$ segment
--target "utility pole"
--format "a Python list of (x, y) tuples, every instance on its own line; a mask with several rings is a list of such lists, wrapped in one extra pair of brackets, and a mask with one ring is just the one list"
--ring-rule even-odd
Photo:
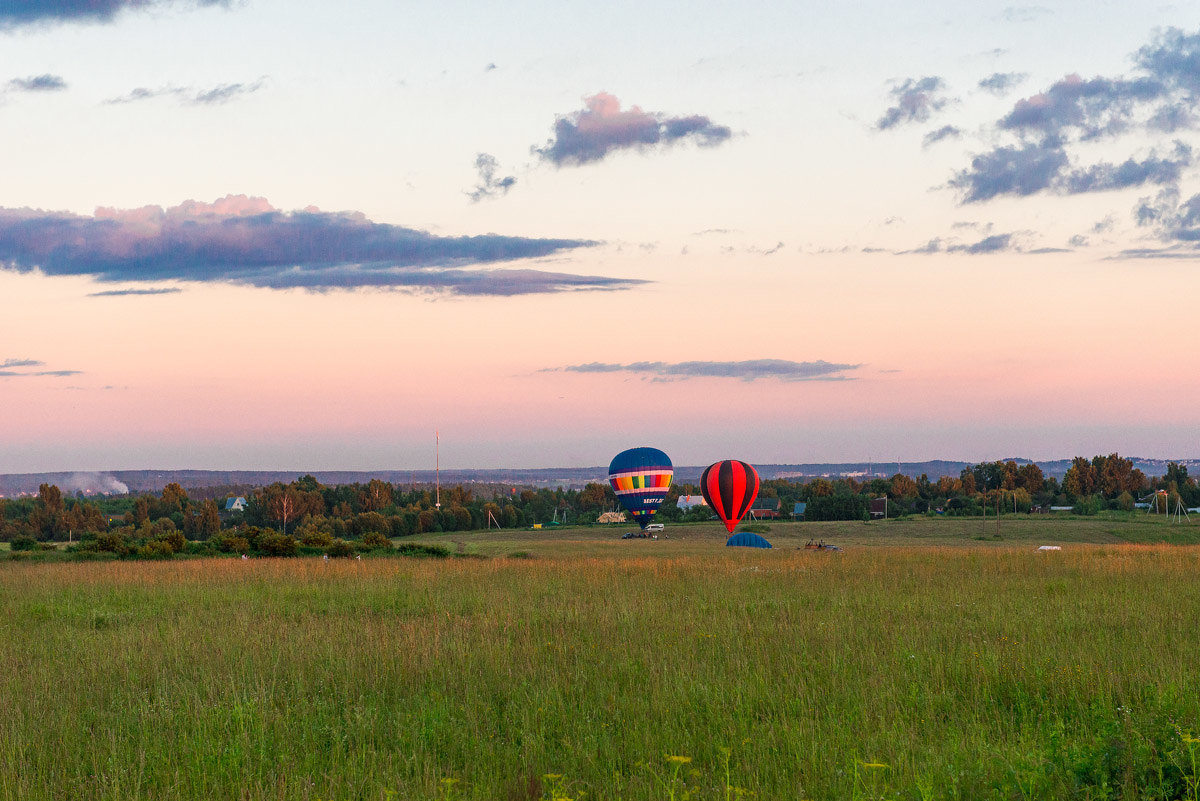
[(435, 429), (435, 484), (436, 488), (435, 505), (436, 509), (440, 511), (440, 433)]

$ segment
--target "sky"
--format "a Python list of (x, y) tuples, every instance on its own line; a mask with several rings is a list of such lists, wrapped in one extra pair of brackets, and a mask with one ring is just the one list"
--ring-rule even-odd
[(20, 0), (0, 8), (0, 472), (138, 469), (421, 469), (433, 466), (437, 431), (443, 468), (603, 466), (621, 449), (650, 444), (689, 466), (733, 457), (754, 463), (1030, 459), (1102, 454), (1166, 458), (1199, 457), (1195, 313), (1200, 295), (1200, 6), (1111, 2), (654, 2), (286, 2), (278, 0)]

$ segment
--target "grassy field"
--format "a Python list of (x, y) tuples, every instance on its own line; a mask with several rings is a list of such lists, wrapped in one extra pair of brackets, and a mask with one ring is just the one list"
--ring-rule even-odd
[[(716, 526), (668, 527), (669, 539), (620, 541), (611, 530), (441, 535), (426, 539), (491, 559), (202, 560), (65, 563), (0, 562), (0, 799), (686, 799), (869, 799), (1198, 798), (1200, 758), (1200, 547), (1119, 543), (1187, 539), (1192, 527), (1138, 519), (1014, 519), (1001, 522), (1001, 541), (975, 521), (921, 520), (883, 523), (772, 525), (773, 550), (726, 549)], [(842, 554), (797, 549), (812, 535), (844, 546)], [(1063, 544), (1061, 552), (1036, 552), (1042, 543)]]

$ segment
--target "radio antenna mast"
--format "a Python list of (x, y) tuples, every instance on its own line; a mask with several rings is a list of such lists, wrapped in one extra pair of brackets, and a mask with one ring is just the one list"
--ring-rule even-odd
[(440, 434), (435, 429), (435, 469), (436, 497), (435, 507), (440, 511)]

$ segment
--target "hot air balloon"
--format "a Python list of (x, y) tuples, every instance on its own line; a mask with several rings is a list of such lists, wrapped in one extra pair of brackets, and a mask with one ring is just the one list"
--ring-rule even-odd
[(711, 465), (703, 472), (700, 483), (702, 494), (712, 510), (724, 523), (730, 534), (750, 509), (759, 489), (759, 478), (755, 469), (747, 463), (736, 460), (725, 460)]
[(622, 451), (610, 463), (608, 479), (620, 503), (643, 529), (651, 522), (668, 491), (673, 474), (673, 467), (670, 459), (663, 451), (650, 447), (640, 447)]

